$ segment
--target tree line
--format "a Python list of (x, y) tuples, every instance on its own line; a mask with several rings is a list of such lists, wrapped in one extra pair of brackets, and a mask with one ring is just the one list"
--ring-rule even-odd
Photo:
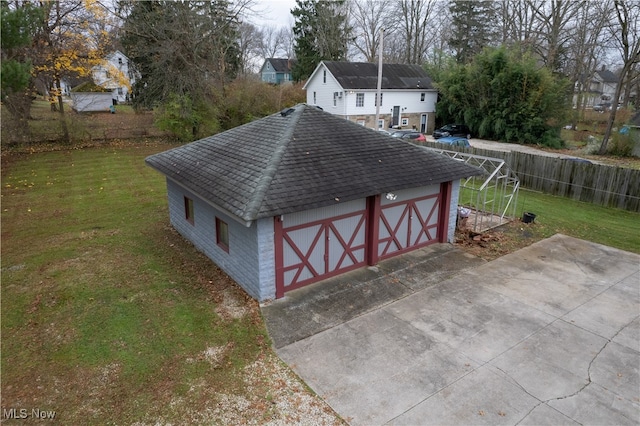
[[(571, 110), (567, 101), (576, 93), (578, 106), (570, 119), (575, 123), (585, 99), (582, 92), (601, 65), (617, 63), (620, 80), (616, 93), (628, 104), (639, 90), (640, 32), (640, 0), (480, 0), (476, 1), (446, 0), (297, 0), (292, 12), (293, 21), (278, 27), (253, 25), (251, 18), (264, 12), (257, 0), (154, 0), (150, 1), (118, 0), (107, 2), (96, 0), (17, 0), (0, 2), (2, 13), (2, 102), (17, 120), (26, 120), (33, 91), (44, 92), (50, 97), (52, 107), (64, 114), (60, 80), (86, 78), (109, 50), (120, 49), (131, 59), (141, 76), (133, 88), (134, 107), (156, 109), (159, 123), (170, 129), (178, 127), (184, 138), (195, 138), (226, 127), (222, 105), (233, 80), (253, 75), (266, 57), (296, 58), (294, 79), (304, 81), (321, 60), (377, 61), (382, 41), (384, 62), (424, 65), (438, 86), (442, 99), (437, 114), (444, 120), (465, 120), (486, 136), (512, 141), (552, 140), (547, 131), (558, 126), (559, 109)], [(535, 90), (530, 87), (528, 104), (492, 111), (489, 117), (475, 117), (488, 105), (497, 109), (497, 89), (511, 90), (525, 75), (541, 84)], [(540, 133), (532, 123), (526, 132), (507, 131), (508, 124), (539, 113), (546, 129)], [(513, 78), (513, 84), (492, 84), (481, 88), (478, 73), (485, 71), (493, 78)], [(451, 96), (462, 87), (478, 101), (478, 105)], [(532, 105), (539, 90), (552, 90), (554, 99)], [(608, 135), (614, 122), (616, 103), (611, 114)], [(480, 96), (490, 89), (491, 97)]]

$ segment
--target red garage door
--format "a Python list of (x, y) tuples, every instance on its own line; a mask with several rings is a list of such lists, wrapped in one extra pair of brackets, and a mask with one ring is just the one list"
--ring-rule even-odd
[[(275, 219), (276, 235), (276, 297), (282, 297), (284, 292), (366, 265), (366, 243), (367, 213), (365, 200), (357, 200), (340, 206), (287, 215)], [(339, 213), (328, 218), (321, 218), (328, 213)]]
[(392, 257), (433, 243), (446, 241), (451, 184), (447, 183), (430, 187), (399, 191), (391, 201), (383, 196), (376, 196), (323, 208), (276, 217), (274, 222), (275, 236), (276, 298), (283, 297), (285, 292), (370, 264), (374, 265), (381, 259)]
[(441, 193), (438, 186), (434, 186), (432, 192), (417, 197), (410, 192), (397, 195), (395, 200), (382, 199), (380, 211), (378, 241), (378, 257), (382, 259), (387, 258), (419, 248), (440, 241), (441, 234), (440, 221)]

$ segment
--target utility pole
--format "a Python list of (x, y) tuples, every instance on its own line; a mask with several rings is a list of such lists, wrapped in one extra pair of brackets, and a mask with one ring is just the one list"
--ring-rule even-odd
[(377, 84), (376, 100), (376, 113), (374, 126), (375, 130), (379, 130), (379, 124), (380, 108), (382, 101), (381, 87), (382, 83), (383, 54), (383, 48), (384, 30), (382, 27), (380, 30), (379, 59), (378, 74)]

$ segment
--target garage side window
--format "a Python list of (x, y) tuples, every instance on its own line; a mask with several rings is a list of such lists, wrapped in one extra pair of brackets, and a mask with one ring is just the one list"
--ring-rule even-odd
[(184, 202), (185, 218), (189, 223), (193, 225), (194, 223), (194, 210), (193, 201), (192, 199), (185, 196), (184, 198)]
[(227, 252), (229, 252), (229, 237), (228, 224), (219, 218), (216, 217), (216, 241), (217, 245)]

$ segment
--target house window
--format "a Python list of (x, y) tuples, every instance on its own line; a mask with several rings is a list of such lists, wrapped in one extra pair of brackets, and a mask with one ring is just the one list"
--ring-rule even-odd
[(316, 92), (314, 90), (313, 95), (313, 104), (316, 104), (317, 102)]
[(384, 128), (384, 121), (383, 119), (379, 119), (378, 122), (378, 128)]
[(402, 118), (401, 123), (402, 126), (408, 126), (408, 118)]
[(364, 127), (365, 125), (366, 127), (366, 121), (364, 120), (357, 120), (357, 124), (358, 124)]
[(326, 85), (326, 80), (327, 74), (326, 70), (323, 70), (323, 83), (325, 83)]
[[(382, 106), (383, 102), (383, 93), (380, 93), (380, 106)], [(378, 106), (377, 102), (378, 98), (378, 94), (376, 92), (375, 101), (375, 106)]]
[(229, 252), (229, 235), (228, 224), (222, 220), (216, 217), (216, 241), (217, 245), (227, 252)]
[(194, 223), (194, 208), (193, 201), (192, 199), (185, 196), (184, 199), (184, 203), (185, 217), (186, 221), (193, 225)]
[(333, 106), (335, 107), (337, 106), (337, 102), (338, 92), (334, 92), (333, 95)]
[(364, 93), (357, 93), (356, 96), (356, 107), (363, 107), (364, 105)]
[(420, 101), (423, 102), (425, 101), (426, 93), (422, 92), (424, 93), (421, 93), (421, 96)]
[(118, 95), (123, 95), (123, 89), (124, 88), (120, 87), (116, 90), (118, 90)]

